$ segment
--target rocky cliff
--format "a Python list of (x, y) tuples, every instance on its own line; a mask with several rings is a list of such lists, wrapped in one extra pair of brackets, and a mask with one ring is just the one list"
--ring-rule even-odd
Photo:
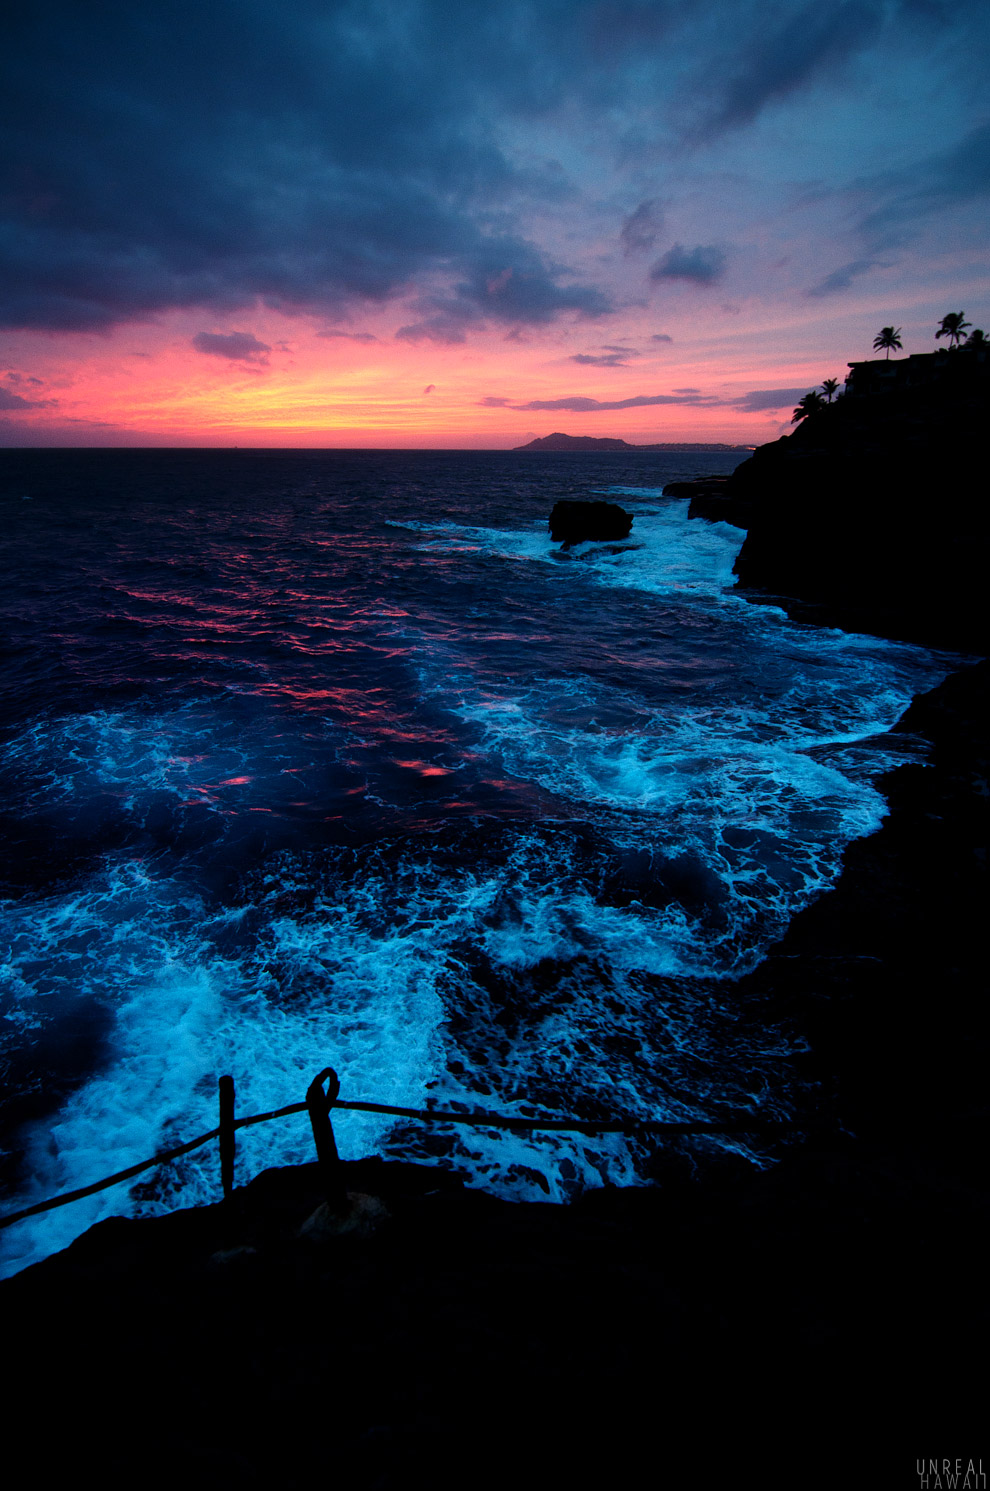
[(760, 448), (734, 472), (726, 491), (749, 529), (735, 569), (743, 586), (812, 604), (819, 609), (808, 617), (845, 627), (980, 654), (987, 651), (986, 577), (987, 503), (985, 492), (986, 432), (990, 410), (990, 365), (963, 349), (945, 356), (937, 381), (862, 395), (849, 394), (806, 418), (791, 435)]

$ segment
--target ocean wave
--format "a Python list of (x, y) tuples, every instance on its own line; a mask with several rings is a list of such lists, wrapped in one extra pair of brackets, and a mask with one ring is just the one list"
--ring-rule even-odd
[[(240, 549), (244, 517), (214, 533), (208, 575), (227, 579), (201, 598), (205, 620), (239, 642), (241, 673), (189, 635), (128, 634), (125, 698), (104, 622), (106, 605), (133, 605), (134, 584), (100, 550), (88, 640), (84, 572), (76, 601), (73, 700), (53, 701), (42, 669), (33, 719), (19, 697), (0, 764), (4, 797), (19, 832), (0, 913), (9, 951), (0, 971), (10, 1088), (49, 1115), (4, 1140), (24, 1150), (16, 1205), (93, 1179), (215, 1125), (217, 1076), (233, 1073), (242, 1114), (299, 1100), (317, 1069), (336, 1066), (346, 1095), (418, 1107), (429, 1101), (524, 1114), (689, 1118), (755, 1108), (765, 1117), (792, 1111), (793, 1053), (782, 1031), (739, 1010), (737, 975), (754, 964), (798, 908), (832, 884), (846, 842), (877, 827), (885, 810), (876, 775), (924, 747), (886, 734), (913, 693), (940, 678), (951, 663), (922, 649), (797, 625), (734, 594), (738, 529), (694, 521), (657, 486), (611, 490), (636, 512), (630, 541), (559, 548), (548, 537), (542, 487), (521, 485), (513, 462), (501, 507), (481, 479), (474, 491), (419, 489), (371, 530), (328, 498), (300, 537)], [(565, 1200), (583, 1187), (652, 1177), (656, 1147), (624, 1138), (423, 1128), (370, 1115), (337, 1116), (343, 1154), (379, 1153), (459, 1166), (473, 1182), (505, 1195)], [(100, 1217), (216, 1200), (220, 1177), (212, 1146), (140, 1181), (12, 1228), (6, 1235), (8, 1270), (45, 1254)], [(313, 1155), (304, 1115), (242, 1132), (238, 1178)], [(178, 515), (147, 578), (149, 617), (207, 521), (200, 510)], [(247, 629), (228, 611), (234, 582)], [(148, 537), (134, 519), (135, 564)]]

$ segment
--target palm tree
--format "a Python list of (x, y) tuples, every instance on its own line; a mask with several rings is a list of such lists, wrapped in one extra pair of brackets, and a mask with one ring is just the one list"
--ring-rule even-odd
[(890, 349), (902, 350), (901, 333), (902, 329), (889, 326), (881, 329), (880, 333), (875, 338), (873, 344), (873, 350), (877, 351), (886, 349), (886, 356), (888, 360)]
[(950, 348), (954, 349), (962, 338), (964, 331), (969, 329), (972, 324), (965, 320), (963, 312), (958, 313), (950, 313), (944, 316), (936, 333), (936, 340), (947, 335), (950, 340)]
[(823, 381), (822, 388), (827, 397), (827, 402), (831, 404), (833, 396), (836, 394), (838, 387), (838, 380), (834, 378), (828, 378)]
[(796, 423), (802, 420), (809, 415), (818, 411), (825, 405), (825, 401), (820, 393), (815, 390), (804, 395), (799, 401), (793, 412), (791, 422)]

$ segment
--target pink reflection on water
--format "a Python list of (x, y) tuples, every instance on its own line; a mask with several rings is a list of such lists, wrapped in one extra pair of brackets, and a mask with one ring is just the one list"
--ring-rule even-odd
[(395, 764), (405, 768), (417, 771), (423, 777), (441, 777), (451, 774), (452, 769), (439, 766), (417, 760), (403, 760), (397, 759)]
[(194, 610), (198, 602), (188, 596), (180, 592), (164, 590), (142, 590), (131, 587), (122, 587), (120, 589), (124, 595), (150, 603), (166, 602), (183, 606)]

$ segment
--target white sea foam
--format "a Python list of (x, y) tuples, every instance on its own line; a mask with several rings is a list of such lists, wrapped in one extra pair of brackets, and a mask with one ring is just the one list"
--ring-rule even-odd
[[(350, 903), (319, 904), (304, 915), (279, 908), (293, 899), (291, 862), (258, 889), (258, 904), (214, 913), (176, 877), (160, 877), (145, 864), (126, 859), (106, 867), (73, 893), (7, 910), (11, 952), (3, 968), (4, 982), (21, 1012), (66, 987), (105, 1006), (111, 1020), (105, 1066), (81, 1085), (51, 1124), (33, 1126), (26, 1151), (32, 1182), (21, 1204), (93, 1181), (216, 1125), (216, 1078), (225, 1071), (236, 1075), (239, 1112), (263, 1111), (301, 1098), (316, 1069), (332, 1062), (350, 1093), (406, 1105), (419, 1103), (441, 1059), (435, 1035), (443, 1011), (435, 989), (439, 959), (425, 925), (418, 932), (370, 925), (362, 903), (376, 894), (367, 879), (356, 885)], [(213, 1145), (133, 1188), (122, 1186), (14, 1226), (2, 1235), (8, 1273), (65, 1244), (103, 1216), (217, 1199), (216, 1154)], [(312, 1142), (304, 1121), (291, 1119), (243, 1134), (240, 1147), (244, 1172), (311, 1159)], [(358, 1114), (338, 1121), (344, 1157), (372, 1152), (389, 1121)], [(471, 914), (451, 906), (447, 920)], [(254, 918), (247, 938), (237, 924)]]
[[(347, 1096), (421, 1107), (427, 1098), (516, 1113), (571, 1110), (576, 1102), (641, 1118), (698, 1116), (720, 1103), (785, 1104), (786, 1043), (766, 1030), (752, 1043), (738, 1026), (730, 977), (753, 963), (797, 909), (832, 881), (846, 843), (878, 825), (886, 808), (871, 779), (898, 754), (883, 738), (915, 687), (946, 670), (914, 648), (793, 625), (774, 609), (750, 607), (731, 593), (738, 529), (686, 519), (687, 506), (651, 488), (610, 490), (642, 501), (628, 542), (559, 549), (540, 520), (514, 531), (451, 523), (407, 522), (421, 552), (480, 554), (554, 569), (561, 585), (624, 588), (730, 613), (753, 658), (792, 656), (791, 684), (764, 690), (758, 670), (729, 697), (696, 692), (664, 706), (580, 672), (503, 679), (451, 642), (424, 641), (419, 651), (423, 697), (459, 718), (474, 753), (560, 802), (558, 821), (506, 828), (482, 854), (448, 839), (386, 845), (351, 858), (330, 850), (275, 855), (245, 881), (242, 898), (221, 908), (207, 899), (191, 862), (152, 861), (120, 848), (68, 889), (3, 907), (10, 952), (0, 971), (9, 1022), (28, 1043), (45, 1023), (47, 1005), (70, 992), (108, 1013), (106, 1061), (29, 1140), (30, 1187), (19, 1204), (91, 1181), (216, 1124), (216, 1077), (233, 1072), (242, 1114), (299, 1100), (317, 1069), (333, 1064)], [(27, 811), (75, 810), (107, 803), (140, 824), (157, 801), (222, 809), (232, 791), (257, 790), (262, 804), (277, 790), (283, 750), (210, 705), (162, 712), (117, 710), (40, 722), (14, 742), (8, 760)], [(642, 1155), (626, 1139), (472, 1131), (431, 1139), (379, 1117), (341, 1114), (335, 1122), (344, 1155), (445, 1153), (498, 1193), (564, 1199), (580, 1186), (637, 1180)], [(101, 1216), (210, 1201), (218, 1195), (217, 1159), (212, 1145), (131, 1189), (125, 1186), (21, 1224), (4, 1234), (7, 1272), (61, 1246)], [(241, 1132), (241, 1176), (313, 1156), (304, 1115)], [(608, 897), (609, 864), (624, 853), (647, 855), (669, 898)]]
[[(572, 808), (578, 802), (617, 846), (644, 847), (669, 859), (686, 853), (699, 858), (733, 891), (730, 925), (707, 940), (695, 934), (684, 945), (676, 929), (667, 952), (670, 971), (737, 973), (757, 956), (768, 938), (833, 876), (846, 843), (877, 828), (886, 809), (883, 797), (866, 781), (845, 773), (807, 749), (822, 744), (821, 734), (804, 721), (788, 730), (786, 720), (758, 710), (683, 709), (676, 717), (641, 712), (634, 724), (609, 729), (587, 718), (587, 701), (595, 685), (585, 677), (539, 680), (524, 694), (513, 691), (501, 698), (488, 686), (481, 692), (466, 675), (454, 680), (448, 675), (441, 686), (449, 705), (452, 690), (458, 690), (458, 712), (480, 731), (482, 748), (515, 777), (534, 782)], [(753, 831), (749, 851), (726, 853), (725, 831)], [(865, 731), (848, 720), (839, 740), (854, 740), (879, 728), (872, 717)], [(599, 684), (596, 703), (608, 706)]]
[(506, 530), (456, 524), (419, 522), (403, 524), (429, 536), (417, 546), (423, 551), (460, 552), (479, 551), (512, 559), (563, 564), (581, 564), (599, 583), (644, 589), (659, 594), (717, 595), (734, 583), (732, 569), (743, 537), (740, 530), (730, 525), (688, 521), (685, 503), (672, 501), (661, 507), (637, 512), (630, 538), (612, 543), (589, 541), (564, 549), (549, 536), (545, 519), (534, 520), (531, 529)]
[[(53, 1123), (33, 1126), (26, 1149), (32, 1181), (20, 1204), (91, 1182), (215, 1125), (217, 1075), (235, 1074), (239, 1112), (263, 1111), (300, 1098), (316, 1069), (334, 1064), (346, 1095), (420, 1107), (437, 1081), (444, 1101), (478, 1101), (472, 1076), (464, 1086), (444, 1075), (444, 1010), (468, 1010), (484, 1029), (483, 1042), (498, 1044), (501, 1018), (464, 951), (472, 946), (498, 977), (519, 978), (550, 959), (572, 964), (570, 1005), (583, 1004), (586, 1036), (602, 1021), (581, 960), (606, 960), (616, 984), (634, 993), (635, 974), (659, 975), (675, 966), (673, 917), (596, 905), (566, 843), (554, 868), (573, 884), (546, 893), (548, 843), (523, 834), (500, 863), (458, 869), (420, 854), (345, 866), (336, 877), (310, 862), (285, 854), (256, 878), (242, 907), (214, 913), (181, 883), (131, 860), (109, 865), (74, 893), (16, 909), (6, 978), (18, 981), (21, 1008), (71, 981), (81, 995), (102, 1001), (112, 1019), (105, 1065), (70, 1097)], [(103, 1217), (123, 1212), (140, 1215), (217, 1199), (217, 1158), (212, 1144), (131, 1187), (125, 1185), (18, 1224), (4, 1234), (4, 1271), (11, 1272), (61, 1246)], [(623, 1140), (596, 1145), (566, 1136), (500, 1137), (478, 1133), (459, 1149), (463, 1161), (474, 1156), (476, 1179), (518, 1195), (520, 1164), (545, 1175), (551, 1192), (562, 1199), (561, 1165), (566, 1158), (589, 1183), (599, 1183), (604, 1164), (614, 1179), (634, 1178), (634, 1165)], [(500, 1094), (499, 1108), (520, 1113), (548, 1050), (554, 1053), (556, 1081), (586, 1094), (606, 1080), (594, 1049), (577, 1054), (583, 1038), (565, 1011), (548, 1011), (534, 1036), (519, 1040), (501, 1065), (518, 1092)], [(241, 1174), (312, 1159), (312, 1142), (303, 1116), (248, 1130), (238, 1139)], [(340, 1114), (334, 1123), (346, 1159), (386, 1147), (392, 1121), (378, 1116)], [(641, 1083), (636, 1111), (656, 1116), (658, 1099)]]
[(664, 487), (647, 487), (641, 486), (637, 487), (618, 485), (614, 485), (600, 490), (606, 495), (627, 496), (642, 498), (658, 498), (663, 496)]
[(159, 793), (181, 801), (193, 798), (205, 805), (216, 804), (209, 787), (245, 772), (243, 740), (228, 726), (225, 732), (218, 709), (199, 703), (176, 709), (167, 715), (146, 710), (105, 710), (40, 720), (12, 740), (5, 749), (4, 771), (18, 779), (15, 791), (25, 807), (52, 806), (74, 798), (81, 801), (102, 793), (116, 797), (122, 810), (131, 813)]

